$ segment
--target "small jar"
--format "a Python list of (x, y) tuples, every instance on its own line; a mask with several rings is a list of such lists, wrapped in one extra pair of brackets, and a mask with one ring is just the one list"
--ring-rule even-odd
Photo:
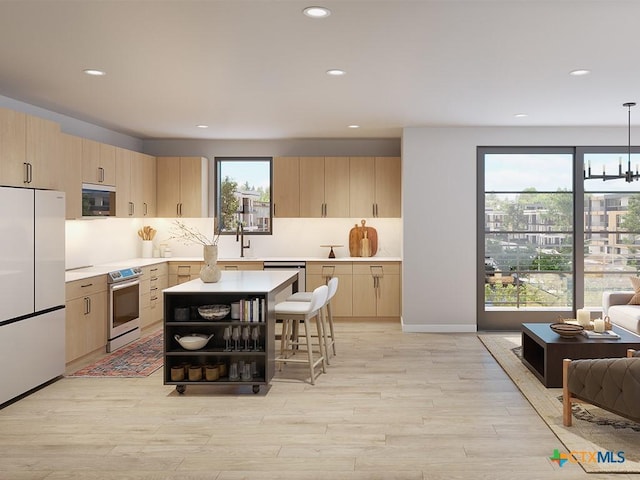
[(172, 366), (171, 369), (171, 381), (183, 381), (185, 377), (185, 371), (183, 366), (181, 365), (177, 365), (179, 366)]
[(188, 375), (189, 381), (201, 381), (202, 379), (202, 367), (198, 365), (194, 366), (189, 367), (189, 373)]
[(205, 368), (205, 377), (206, 381), (215, 381), (219, 379), (219, 369), (218, 365), (207, 365)]

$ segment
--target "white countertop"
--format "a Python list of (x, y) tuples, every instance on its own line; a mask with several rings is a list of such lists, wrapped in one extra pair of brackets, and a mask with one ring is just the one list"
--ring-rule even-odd
[[(65, 272), (65, 281), (70, 282), (107, 274), (108, 272), (120, 269), (132, 267), (142, 267), (155, 264), (167, 262), (194, 262), (203, 261), (203, 257), (165, 257), (163, 258), (133, 258), (121, 261), (69, 270)], [(399, 257), (375, 257), (343, 257), (331, 259), (324, 257), (249, 257), (219, 258), (218, 262), (253, 262), (276, 261), (294, 261), (317, 262), (399, 262), (403, 260)]]
[(277, 270), (268, 270), (264, 271), (252, 270), (244, 271), (222, 271), (222, 276), (219, 282), (213, 283), (204, 283), (201, 279), (196, 279), (162, 290), (166, 293), (251, 293), (255, 294), (262, 293), (266, 293), (277, 290), (284, 284), (290, 283), (299, 274), (296, 272)]

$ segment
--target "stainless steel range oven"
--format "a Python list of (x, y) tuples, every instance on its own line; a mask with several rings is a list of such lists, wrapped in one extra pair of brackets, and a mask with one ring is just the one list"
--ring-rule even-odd
[(108, 324), (108, 331), (107, 352), (111, 352), (141, 337), (139, 299), (139, 277), (142, 272), (138, 266), (114, 271), (108, 273), (109, 293)]

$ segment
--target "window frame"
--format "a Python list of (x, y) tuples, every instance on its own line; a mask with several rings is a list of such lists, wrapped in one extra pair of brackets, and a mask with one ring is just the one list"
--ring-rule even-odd
[[(485, 268), (484, 264), (485, 250), (485, 174), (485, 154), (555, 154), (572, 155), (573, 163), (572, 193), (573, 197), (573, 221), (571, 233), (573, 240), (572, 262), (573, 268), (573, 285), (571, 302), (574, 307), (579, 299), (578, 292), (582, 292), (582, 286), (577, 284), (575, 280), (578, 276), (576, 272), (581, 267), (582, 261), (577, 262), (577, 252), (583, 252), (583, 246), (577, 243), (578, 236), (581, 244), (583, 238), (582, 215), (578, 210), (576, 189), (582, 185), (582, 168), (578, 169), (578, 162), (576, 162), (576, 148), (563, 146), (555, 147), (536, 147), (478, 146), (477, 151), (477, 253), (476, 279), (477, 291), (476, 297), (477, 303), (477, 330), (519, 330), (521, 323), (547, 322), (551, 323), (556, 322), (559, 316), (566, 317), (570, 315), (572, 309), (550, 307), (546, 309), (524, 310), (520, 309), (486, 310), (485, 305)], [(576, 235), (577, 230), (581, 232), (580, 236)], [(499, 232), (489, 232), (493, 234)]]
[[(268, 162), (269, 182), (268, 230), (264, 231), (244, 230), (244, 235), (273, 235), (273, 157), (269, 156), (240, 156), (236, 157), (220, 156), (215, 156), (214, 161), (215, 202), (215, 216), (217, 223), (221, 217), (222, 202), (221, 175), (221, 171), (222, 167), (225, 162)], [(220, 231), (220, 235), (236, 235), (236, 230)]]

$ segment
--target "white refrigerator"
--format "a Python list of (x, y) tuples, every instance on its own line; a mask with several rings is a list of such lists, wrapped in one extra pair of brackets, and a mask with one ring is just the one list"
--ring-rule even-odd
[(0, 364), (6, 366), (0, 372), (0, 405), (65, 373), (65, 199), (64, 192), (6, 187), (0, 187)]

